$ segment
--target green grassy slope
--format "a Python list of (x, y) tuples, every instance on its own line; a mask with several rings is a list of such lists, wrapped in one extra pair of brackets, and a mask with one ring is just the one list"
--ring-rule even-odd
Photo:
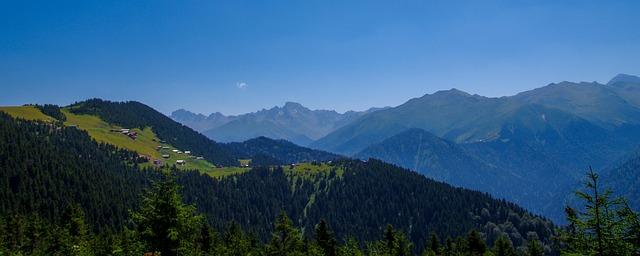
[(0, 106), (0, 111), (4, 112), (15, 118), (22, 118), (28, 120), (53, 121), (56, 120), (55, 119), (42, 113), (39, 109), (34, 106)]
[[(87, 132), (95, 141), (111, 144), (115, 146), (137, 152), (139, 154), (149, 157), (150, 162), (143, 165), (149, 166), (152, 165), (154, 160), (160, 160), (163, 165), (171, 165), (175, 164), (177, 160), (185, 160), (186, 164), (177, 167), (181, 169), (196, 169), (213, 177), (222, 177), (247, 171), (250, 168), (226, 167), (219, 168), (207, 161), (202, 159), (197, 159), (198, 156), (189, 155), (182, 153), (173, 152), (174, 149), (183, 152), (190, 149), (180, 149), (168, 144), (162, 142), (149, 126), (143, 129), (136, 128), (130, 129), (138, 133), (138, 137), (134, 140), (116, 130), (123, 128), (127, 128), (110, 124), (96, 116), (90, 115), (80, 115), (71, 113), (68, 109), (61, 109), (67, 119), (63, 124), (67, 126), (74, 126)], [(12, 106), (10, 107), (0, 107), (0, 111), (5, 112), (12, 116), (30, 120), (53, 121), (54, 119), (44, 114), (38, 109), (32, 106)], [(162, 155), (169, 155), (169, 158), (163, 158)]]

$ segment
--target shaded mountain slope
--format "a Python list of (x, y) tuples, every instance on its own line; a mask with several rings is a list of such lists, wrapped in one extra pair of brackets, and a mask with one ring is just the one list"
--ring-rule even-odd
[(285, 140), (275, 140), (264, 137), (257, 137), (259, 138), (252, 139), (242, 142), (229, 143), (225, 145), (240, 155), (246, 155), (246, 158), (250, 158), (254, 159), (262, 157), (267, 157), (273, 160), (270, 164), (289, 164), (293, 163), (318, 161), (322, 162), (334, 160), (341, 158), (339, 155), (323, 151), (306, 148), (297, 145)]
[(326, 219), (339, 237), (353, 236), (364, 241), (376, 239), (387, 223), (406, 232), (417, 248), (423, 248), (431, 231), (442, 237), (466, 234), (463, 230), (477, 229), (485, 233), (490, 243), (500, 234), (507, 234), (516, 246), (523, 245), (527, 232), (535, 232), (546, 241), (553, 232), (551, 222), (534, 216), (513, 204), (493, 199), (485, 194), (457, 188), (428, 179), (418, 174), (375, 160), (364, 162), (354, 160), (336, 161), (317, 173), (302, 173), (279, 169), (271, 170), (260, 168), (238, 176), (233, 179), (205, 180), (192, 175), (181, 178), (181, 183), (185, 184), (186, 199), (197, 204), (202, 212), (219, 225), (234, 219), (264, 239), (270, 237), (263, 231), (269, 229), (270, 219), (278, 214), (280, 207), (284, 207), (297, 225), (303, 227), (304, 233), (312, 232), (314, 225), (321, 219)]
[(432, 134), (420, 129), (413, 128), (391, 137), (380, 143), (370, 146), (355, 156), (359, 158), (375, 158), (407, 168), (414, 170), (428, 177), (457, 186), (479, 190), (503, 197), (510, 195), (521, 189), (526, 183), (522, 178), (506, 170), (500, 169), (467, 152), (462, 146), (440, 138)]
[(453, 89), (448, 91), (441, 91), (411, 100), (397, 107), (379, 111), (366, 115), (356, 121), (337, 130), (310, 145), (317, 148), (349, 155), (360, 151), (372, 144), (380, 142), (385, 139), (409, 128), (420, 128), (436, 135), (455, 142), (480, 140), (490, 138), (499, 131), (499, 120), (502, 114), (516, 107), (509, 101), (499, 98), (490, 98), (469, 94)]

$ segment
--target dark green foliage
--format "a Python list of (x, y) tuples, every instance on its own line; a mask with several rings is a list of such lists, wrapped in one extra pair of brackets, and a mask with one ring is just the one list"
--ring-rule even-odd
[(484, 241), (480, 235), (476, 230), (473, 230), (468, 234), (467, 239), (468, 251), (469, 255), (474, 256), (481, 256), (485, 253), (486, 249), (486, 245)]
[[(463, 235), (470, 229), (487, 230), (501, 229), (525, 238), (527, 233), (532, 231), (548, 239), (552, 234), (553, 227), (549, 221), (531, 215), (521, 208), (511, 203), (493, 199), (485, 194), (452, 187), (426, 178), (416, 173), (407, 171), (373, 159), (366, 162), (346, 160), (336, 162), (346, 170), (339, 185), (331, 186), (327, 192), (316, 195), (315, 202), (307, 211), (308, 222), (315, 223), (324, 217), (328, 220), (338, 237), (353, 234), (360, 240), (372, 240), (379, 231), (388, 223), (401, 230), (412, 230), (406, 233), (419, 252), (424, 246), (431, 231), (442, 237), (450, 236), (455, 237)], [(488, 240), (493, 241), (497, 238), (497, 234), (487, 232)], [(524, 241), (515, 239), (513, 243), (519, 246), (524, 245)]]
[(112, 102), (99, 99), (92, 99), (74, 104), (69, 107), (72, 112), (78, 114), (83, 114), (96, 115), (107, 122), (127, 128), (140, 128), (151, 127), (158, 137), (169, 144), (181, 149), (192, 151), (194, 154), (203, 156), (207, 160), (215, 164), (221, 164), (227, 166), (234, 166), (239, 164), (236, 156), (221, 144), (212, 141), (203, 135), (189, 128), (174, 121), (168, 117), (150, 107), (138, 102), (133, 101), (123, 102)]
[(190, 242), (198, 239), (194, 236), (200, 233), (202, 239), (208, 239), (209, 235), (197, 227), (203, 227), (203, 217), (195, 214), (195, 207), (193, 206), (184, 204), (179, 193), (179, 188), (172, 175), (164, 175), (163, 179), (152, 185), (151, 190), (147, 191), (142, 200), (142, 208), (131, 216), (140, 240), (144, 242), (147, 251), (154, 252), (159, 252), (163, 255), (179, 255), (196, 247), (196, 244)]
[(441, 255), (443, 251), (440, 241), (435, 233), (432, 233), (429, 240), (427, 247), (423, 254), (430, 255)]
[(586, 191), (577, 191), (576, 195), (583, 200), (585, 206), (583, 212), (567, 206), (566, 213), (570, 225), (565, 228), (561, 234), (560, 238), (564, 252), (585, 255), (637, 255), (640, 251), (640, 245), (638, 241), (638, 224), (640, 220), (637, 213), (632, 210), (623, 198), (613, 198), (611, 190), (602, 187), (598, 174), (590, 168), (585, 185)]
[[(299, 146), (285, 140), (276, 140), (264, 137), (260, 137), (239, 143), (228, 143), (227, 146), (229, 147), (239, 155), (246, 155), (246, 158), (252, 158), (252, 165), (262, 165), (264, 166), (276, 164), (289, 164), (293, 163), (317, 161), (324, 162), (341, 158), (341, 156), (323, 151), (311, 149)], [(259, 161), (263, 158), (269, 158), (275, 160), (274, 162)]]
[(46, 115), (56, 119), (57, 120), (62, 122), (66, 121), (66, 117), (60, 110), (59, 106), (50, 104), (38, 105), (33, 105), (38, 108), (40, 111)]
[(337, 252), (337, 242), (335, 237), (327, 222), (323, 219), (321, 219), (319, 224), (315, 227), (315, 239), (319, 247), (321, 248), (324, 255), (329, 256), (335, 256)]
[(506, 235), (502, 235), (498, 237), (498, 238), (495, 242), (492, 251), (495, 256), (515, 256), (517, 255), (510, 240), (509, 239)]
[[(214, 180), (195, 172), (178, 172), (178, 181), (183, 187), (184, 201), (197, 205), (200, 212), (204, 214), (211, 225), (219, 229), (234, 221), (239, 223), (244, 229), (255, 233), (260, 240), (267, 241), (272, 227), (270, 220), (276, 218), (282, 208), (290, 216), (296, 226), (304, 228), (307, 238), (323, 218), (330, 225), (338, 238), (352, 236), (361, 241), (372, 241), (378, 237), (379, 231), (389, 223), (401, 230), (411, 230), (407, 235), (417, 251), (422, 251), (431, 231), (441, 237), (466, 235), (467, 231), (472, 229), (483, 230), (490, 245), (501, 234), (506, 233), (512, 235), (514, 245), (525, 247), (527, 232), (536, 232), (545, 243), (549, 243), (553, 228), (550, 222), (529, 214), (525, 210), (505, 201), (492, 199), (485, 194), (452, 187), (427, 179), (420, 175), (377, 161), (362, 162), (351, 160), (336, 161), (333, 166), (345, 168), (344, 174), (333, 181), (316, 182), (308, 179), (296, 179), (292, 185), (293, 177), (286, 175), (282, 169), (255, 168), (250, 172), (228, 179)], [(312, 194), (315, 200), (309, 204)]]
[(544, 248), (538, 239), (538, 237), (534, 234), (530, 234), (527, 240), (527, 256), (543, 256), (544, 254)]
[(275, 225), (275, 229), (272, 235), (272, 238), (266, 249), (267, 255), (279, 256), (292, 255), (301, 255), (302, 248), (302, 236), (300, 232), (293, 224), (285, 212), (281, 212), (276, 221)]
[(135, 209), (138, 204), (138, 195), (148, 183), (150, 173), (146, 171), (141, 172), (136, 166), (139, 158), (135, 153), (92, 141), (86, 132), (73, 128), (62, 127), (44, 123), (14, 119), (4, 113), (0, 113), (0, 216), (36, 214), (44, 219), (60, 224), (65, 218), (65, 212), (71, 205), (78, 205), (85, 209), (87, 223), (91, 229), (100, 230), (118, 228), (126, 222), (129, 209)]
[[(268, 241), (273, 226), (272, 222), (280, 213), (282, 209), (300, 226), (299, 220), (303, 218), (302, 211), (315, 190), (311, 182), (304, 180), (300, 180), (295, 192), (291, 190), (291, 185), (289, 180), (282, 169), (255, 168), (250, 172), (233, 177), (235, 178), (217, 180), (196, 172), (184, 172), (178, 173), (178, 183), (183, 186), (182, 191), (186, 202), (197, 205), (199, 211), (205, 215), (210, 224), (218, 229), (222, 229), (232, 222), (237, 222), (242, 228), (255, 234), (261, 241)], [(313, 230), (314, 223), (306, 230)]]

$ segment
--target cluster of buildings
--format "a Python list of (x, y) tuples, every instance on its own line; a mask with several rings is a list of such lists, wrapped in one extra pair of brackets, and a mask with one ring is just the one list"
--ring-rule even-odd
[[(184, 155), (188, 158), (200, 160), (204, 160), (204, 157), (200, 156), (193, 156), (191, 151), (187, 150), (183, 151), (176, 149), (172, 149), (168, 146), (158, 146), (157, 145), (156, 150), (161, 151), (163, 154), (160, 156), (164, 159), (168, 159), (172, 157), (169, 153), (169, 150), (174, 153), (180, 155)], [(180, 160), (176, 160), (175, 164), (178, 165), (185, 165), (187, 161), (188, 160), (182, 159), (178, 159)], [(156, 164), (158, 165), (162, 165), (161, 161), (160, 160), (160, 164)]]
[(113, 129), (110, 131), (115, 132), (119, 132), (125, 135), (134, 140), (137, 139), (138, 133), (135, 131), (130, 130), (132, 129), (123, 128), (121, 129)]

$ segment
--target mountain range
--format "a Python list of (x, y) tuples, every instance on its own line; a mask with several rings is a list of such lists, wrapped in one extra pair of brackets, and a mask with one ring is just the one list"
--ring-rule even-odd
[(366, 111), (350, 111), (343, 113), (327, 110), (311, 110), (298, 103), (287, 102), (281, 107), (276, 106), (270, 109), (264, 109), (256, 112), (233, 116), (226, 116), (218, 112), (213, 113), (208, 116), (198, 114), (182, 109), (172, 112), (171, 118), (188, 126), (195, 130), (200, 132), (212, 139), (221, 142), (239, 142), (262, 136), (277, 139), (283, 139), (305, 146), (318, 139), (368, 113), (376, 112), (379, 108), (372, 108)]
[[(562, 195), (570, 194), (590, 166), (602, 171), (614, 168), (613, 163), (626, 156), (640, 144), (640, 78), (630, 75), (619, 74), (605, 84), (594, 82), (560, 82), (507, 97), (487, 97), (471, 94), (455, 89), (440, 91), (410, 100), (398, 106), (360, 113), (355, 118), (344, 118), (341, 123), (314, 136), (306, 136), (302, 145), (347, 156), (352, 156), (363, 159), (376, 158), (419, 172), (429, 177), (455, 185), (479, 190), (514, 201), (536, 212), (545, 214), (558, 222), (563, 222), (562, 208), (567, 202)], [(266, 136), (274, 126), (251, 126), (247, 123), (278, 123), (277, 119), (261, 113), (265, 119), (256, 119), (257, 114), (248, 114), (244, 124), (253, 128), (251, 133), (245, 133), (239, 128), (233, 129), (237, 137), (251, 137), (253, 133)], [(224, 129), (214, 129), (204, 133), (211, 137), (214, 133), (225, 134)], [(257, 112), (282, 112), (289, 104), (284, 107)], [(296, 121), (289, 121), (287, 130), (295, 126)], [(295, 134), (311, 134), (303, 129)], [(274, 137), (288, 140), (280, 135)], [(286, 115), (294, 119), (296, 115)]]

